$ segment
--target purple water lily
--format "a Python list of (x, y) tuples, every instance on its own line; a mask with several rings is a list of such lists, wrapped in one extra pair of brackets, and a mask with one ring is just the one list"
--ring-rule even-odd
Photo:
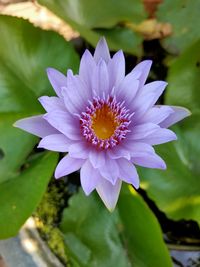
[(87, 49), (83, 55), (80, 64), (79, 75), (74, 75), (69, 69), (66, 76), (52, 68), (47, 69), (47, 75), (57, 95), (52, 97), (44, 96), (38, 99), (46, 111), (46, 114), (23, 119), (16, 122), (15, 126), (42, 138), (38, 147), (60, 152), (68, 152), (59, 163), (55, 171), (55, 178), (62, 177), (80, 169), (80, 178), (82, 187), (86, 195), (89, 195), (95, 188), (109, 210), (113, 210), (118, 198), (122, 181), (132, 184), (135, 188), (139, 188), (139, 179), (135, 165), (151, 168), (166, 169), (166, 164), (155, 152), (152, 146), (168, 142), (177, 139), (175, 133), (166, 128), (189, 115), (189, 111), (182, 107), (154, 105), (168, 84), (163, 81), (156, 81), (145, 84), (152, 62), (148, 60), (142, 62), (135, 67), (129, 74), (125, 76), (125, 61), (123, 52), (119, 51), (111, 58), (106, 41), (102, 37), (97, 46), (93, 57)]

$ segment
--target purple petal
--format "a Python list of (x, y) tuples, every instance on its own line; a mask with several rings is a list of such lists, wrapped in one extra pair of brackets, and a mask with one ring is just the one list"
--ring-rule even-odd
[(162, 128), (158, 128), (156, 131), (151, 133), (144, 138), (142, 139), (141, 137), (140, 142), (142, 142), (147, 143), (151, 145), (156, 145), (168, 142), (175, 140), (177, 140), (177, 137), (175, 133), (168, 129)]
[(80, 174), (81, 185), (86, 195), (89, 195), (96, 187), (99, 182), (103, 179), (99, 173), (97, 169), (93, 168), (89, 160), (87, 160), (83, 165), (81, 169)]
[(115, 184), (116, 185), (113, 185), (108, 181), (102, 178), (100, 182), (98, 184), (96, 188), (96, 189), (98, 193), (105, 205), (107, 207), (109, 211), (113, 211), (116, 205), (119, 196), (120, 188), (121, 190), (121, 185), (122, 183), (120, 179), (117, 180)]
[(141, 154), (140, 156), (132, 157), (131, 161), (132, 160), (134, 164), (145, 167), (149, 168), (166, 169), (166, 165), (162, 158), (158, 156), (158, 155), (154, 153), (152, 154), (144, 153), (143, 155)]
[(166, 82), (162, 81), (155, 81), (145, 85), (142, 89), (140, 89), (134, 100), (133, 107), (135, 111), (136, 115), (135, 117), (139, 118), (150, 108), (154, 105), (160, 96), (163, 92), (167, 84)]
[(138, 76), (139, 73), (140, 87), (140, 88), (144, 85), (148, 76), (152, 63), (152, 61), (150, 60), (146, 60), (144, 61), (143, 61), (136, 66), (131, 72), (133, 75)]
[(139, 175), (138, 177), (137, 171), (135, 167), (129, 160), (121, 158), (122, 159), (118, 159), (119, 173), (120, 179), (124, 181), (133, 185), (136, 189), (139, 188)]
[(94, 60), (95, 60), (97, 64), (101, 58), (102, 59), (107, 63), (109, 62), (110, 58), (110, 54), (108, 46), (106, 41), (104, 37), (102, 37), (99, 41), (96, 47), (94, 54)]
[(71, 143), (69, 139), (65, 136), (62, 134), (52, 134), (54, 135), (49, 135), (43, 138), (40, 142), (38, 146), (38, 148), (43, 148), (54, 151), (61, 152), (67, 152)]
[(161, 169), (166, 169), (166, 165), (163, 159), (157, 155), (155, 154), (142, 154), (144, 155), (140, 155), (140, 157), (135, 157), (131, 158), (132, 162), (137, 165), (144, 167), (150, 168)]
[(57, 70), (52, 68), (48, 68), (47, 71), (48, 78), (57, 95), (62, 98), (61, 89), (63, 87), (67, 85), (67, 77), (63, 74)]
[(86, 142), (77, 142), (69, 146), (69, 155), (74, 158), (76, 158), (85, 159), (89, 157), (89, 153), (88, 144), (87, 146)]
[(144, 143), (138, 142), (134, 142), (129, 140), (129, 141), (124, 142), (124, 146), (129, 149), (131, 156), (131, 161), (135, 164), (146, 167), (153, 168), (165, 169), (166, 167), (165, 163), (155, 152), (155, 151), (151, 145)]
[(151, 154), (155, 152), (152, 146), (148, 144), (140, 142), (137, 141), (137, 142), (130, 140), (125, 140), (127, 141), (123, 143), (123, 145), (125, 149), (129, 149), (129, 151), (130, 155), (135, 157), (138, 156), (145, 154)]
[(108, 157), (107, 156), (105, 163), (102, 168), (101, 166), (99, 169), (100, 173), (105, 179), (106, 179), (114, 185), (119, 176), (119, 170), (118, 165), (115, 160), (113, 160)]
[(97, 65), (94, 71), (92, 79), (92, 89), (95, 91), (98, 96), (102, 96), (104, 92), (107, 95), (109, 92), (109, 84), (108, 71), (107, 66), (104, 60), (100, 60)]
[(67, 175), (80, 169), (83, 164), (84, 164), (85, 160), (80, 159), (76, 159), (72, 158), (68, 155), (66, 155), (58, 164), (55, 171), (55, 177), (56, 179)]
[(53, 111), (44, 115), (44, 119), (48, 121), (52, 126), (65, 135), (70, 139), (75, 140), (80, 140), (82, 137), (80, 132), (80, 128), (79, 121), (78, 122), (77, 118), (73, 117), (67, 112), (62, 111), (58, 110), (54, 110), (56, 111)]
[(117, 52), (109, 62), (108, 66), (109, 78), (109, 87), (112, 88), (115, 86), (115, 87), (124, 79), (125, 75), (125, 60), (124, 55), (122, 51), (123, 50), (121, 50)]
[(70, 70), (67, 75), (68, 79), (67, 87), (62, 87), (62, 95), (63, 95), (66, 108), (73, 114), (76, 113), (81, 113), (85, 108), (87, 104), (88, 99), (90, 99), (91, 95), (90, 93), (84, 84), (80, 79), (78, 76), (73, 76), (73, 75)]
[(139, 80), (135, 79), (134, 74), (133, 76), (130, 72), (119, 85), (116, 89), (116, 93), (117, 97), (120, 101), (123, 101), (124, 100), (127, 106), (132, 105), (133, 100), (135, 96), (138, 91), (139, 87)]
[(91, 83), (91, 81), (92, 73), (96, 66), (96, 64), (93, 57), (89, 51), (87, 50), (86, 50), (83, 55), (80, 62), (79, 74), (81, 78), (82, 79), (83, 79), (87, 86), (92, 90)]
[[(126, 93), (127, 91), (131, 92), (128, 94), (131, 95), (131, 99), (135, 96), (139, 88), (139, 81), (138, 79), (139, 75), (136, 75), (132, 72), (130, 73), (124, 77), (123, 81), (120, 83), (118, 87), (116, 87), (116, 92), (119, 97), (120, 97), (122, 93), (124, 97)], [(137, 86), (134, 85), (137, 84)]]
[(145, 113), (143, 117), (140, 121), (141, 124), (141, 122), (144, 123), (150, 122), (152, 123), (159, 124), (168, 117), (175, 112), (173, 110), (171, 107), (167, 106), (155, 106), (153, 107)]
[(118, 159), (123, 157), (124, 158), (130, 159), (130, 157), (129, 148), (125, 148), (119, 145), (113, 148), (108, 150), (107, 152), (108, 156), (112, 159)]
[(174, 106), (169, 106), (174, 112), (175, 113), (171, 113), (165, 120), (160, 123), (160, 126), (166, 128), (167, 128), (179, 121), (185, 118), (186, 117), (191, 115), (191, 112), (187, 109), (182, 107)]
[(64, 110), (62, 111), (66, 110), (66, 109), (63, 102), (60, 98), (56, 97), (53, 97), (43, 96), (38, 99), (46, 111), (49, 112), (53, 111), (53, 110), (57, 109)]
[(90, 154), (89, 152), (89, 157), (90, 161), (94, 168), (98, 168), (102, 167), (105, 163), (105, 155), (104, 151), (94, 150), (96, 149), (91, 149)]
[(157, 125), (152, 123), (145, 123), (140, 125), (134, 126), (132, 127), (132, 131), (129, 135), (129, 139), (136, 140), (140, 140), (145, 138), (159, 129), (161, 128)]
[(45, 136), (58, 133), (58, 131), (54, 128), (43, 118), (45, 116), (43, 115), (37, 115), (39, 116), (34, 116), (27, 118), (22, 119), (15, 122), (14, 125), (14, 126), (30, 133), (40, 137), (45, 137)]

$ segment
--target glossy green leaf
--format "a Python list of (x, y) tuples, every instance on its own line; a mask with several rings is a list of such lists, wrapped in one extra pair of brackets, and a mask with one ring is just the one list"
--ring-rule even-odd
[(13, 127), (13, 123), (21, 117), (25, 116), (25, 114), (7, 113), (0, 113), (0, 141), (1, 139), (0, 146), (1, 155), (0, 162), (0, 183), (4, 181), (12, 178), (16, 176), (16, 174), (19, 170), (20, 166), (24, 163), (25, 159), (32, 149), (37, 140), (37, 138), (20, 130)]
[(42, 110), (42, 109), (37, 99), (40, 95), (47, 94), (54, 94), (50, 84), (47, 78), (46, 71), (46, 67), (54, 67), (65, 73), (68, 68), (70, 68), (77, 71), (79, 59), (76, 53), (69, 43), (65, 41), (62, 37), (55, 33), (50, 31), (45, 31), (35, 27), (27, 21), (17, 18), (0, 15), (0, 34), (1, 38), (0, 45), (0, 112), (17, 111), (37, 112)]
[(119, 225), (118, 220), (117, 212), (110, 213), (97, 198), (93, 193), (90, 197), (86, 197), (81, 190), (79, 193), (71, 198), (69, 202), (69, 207), (64, 210), (63, 218), (61, 228), (64, 234), (65, 241), (71, 257), (77, 262), (78, 266), (85, 266), (89, 267), (96, 266), (118, 266), (122, 267), (129, 266), (129, 261), (120, 240), (117, 229)]
[(172, 32), (171, 36), (167, 37), (168, 38), (163, 39), (162, 43), (167, 50), (175, 54), (178, 54), (196, 42), (200, 37), (200, 30), (199, 32), (200, 24), (200, 19), (199, 15), (200, 5), (200, 0), (190, 1), (192, 0), (167, 0), (169, 1), (164, 1), (158, 6), (158, 10), (157, 15), (159, 21), (166, 22), (170, 23), (172, 27)]
[(127, 20), (135, 22), (139, 22), (145, 18), (144, 8), (141, 1), (135, 0), (126, 0), (122, 1), (122, 0), (117, 1), (111, 0), (104, 0), (100, 1), (96, 0), (90, 1), (92, 0), (76, 0), (78, 1), (71, 0), (67, 0), (61, 1), (63, 0), (56, 1), (47, 0), (43, 1), (38, 1), (50, 7), (54, 7), (56, 11), (61, 12), (65, 17), (70, 19), (78, 24), (90, 29), (95, 28), (109, 28), (114, 26), (118, 23)]
[(72, 0), (39, 0), (39, 3), (47, 7), (57, 15), (63, 19), (75, 29), (83, 37), (95, 47), (100, 37), (104, 35), (108, 41), (109, 46), (111, 50), (116, 50), (123, 49), (124, 51), (139, 55), (141, 54), (142, 46), (141, 48), (142, 39), (140, 36), (123, 27), (114, 27), (126, 21), (138, 23), (145, 19), (146, 16), (142, 2), (138, 0), (119, 0), (121, 1), (106, 0), (100, 1), (96, 0), (92, 1), (88, 0), (80, 0), (76, 1)]
[(200, 52), (199, 54), (200, 40), (193, 45), (171, 64), (169, 71), (168, 78), (169, 85), (167, 89), (166, 96), (166, 102), (173, 105), (177, 105), (184, 106), (188, 108), (193, 112), (199, 111), (200, 109)]
[(114, 266), (119, 267), (142, 266), (149, 267), (165, 267), (172, 266), (168, 252), (163, 242), (160, 228), (157, 220), (139, 195), (130, 193), (127, 188), (121, 195), (117, 209), (112, 213), (108, 212), (95, 193), (87, 198), (81, 191), (70, 199), (69, 203), (69, 207), (65, 209), (61, 225), (61, 229), (64, 234), (66, 248), (74, 265), (72, 266), (89, 267), (101, 266), (108, 267)]
[(186, 119), (180, 128), (176, 127), (176, 131), (178, 136), (178, 141), (162, 145), (157, 148), (158, 153), (165, 161), (167, 165), (167, 170), (164, 171), (160, 170), (147, 169), (143, 168), (140, 172), (140, 176), (142, 180), (141, 186), (145, 189), (151, 198), (156, 201), (156, 203), (160, 209), (166, 213), (168, 217), (176, 220), (183, 219), (193, 219), (200, 223), (200, 182), (199, 178), (200, 174), (199, 160), (200, 150), (199, 136), (200, 130), (200, 114), (196, 114)]
[(146, 267), (150, 267), (152, 266), (157, 267), (164, 266), (162, 267), (172, 266), (172, 263), (167, 248), (163, 242), (162, 233), (157, 220), (155, 216), (141, 197), (132, 187), (129, 191), (126, 187), (121, 194), (118, 206), (119, 215), (123, 226), (122, 229), (122, 233), (124, 240), (124, 244), (126, 245), (127, 253), (132, 264), (131, 266)]
[(39, 203), (46, 189), (48, 183), (52, 175), (54, 169), (57, 162), (57, 153), (45, 153), (47, 154), (42, 154), (30, 162), (30, 167), (25, 170), (22, 174), (8, 181), (6, 181), (0, 184), (0, 239), (7, 238), (16, 235), (19, 229), (32, 213), (36, 207)]

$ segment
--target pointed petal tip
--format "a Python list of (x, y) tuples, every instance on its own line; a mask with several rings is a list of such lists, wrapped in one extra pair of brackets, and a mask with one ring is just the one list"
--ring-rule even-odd
[(114, 212), (116, 206), (112, 208), (110, 208), (106, 206), (107, 210), (111, 213)]
[(114, 186), (109, 182), (103, 178), (102, 177), (102, 182), (97, 185), (96, 190), (103, 202), (106, 207), (109, 211), (113, 211), (114, 210), (117, 203), (121, 187), (122, 181), (119, 179)]
[(50, 67), (48, 67), (47, 69), (46, 67), (46, 72), (48, 77), (52, 75), (54, 74), (52, 73), (59, 72), (59, 71), (54, 68)]
[(190, 110), (186, 108), (178, 106), (169, 106), (173, 111), (174, 112), (170, 114), (165, 120), (160, 123), (160, 126), (163, 128), (167, 128), (184, 119), (192, 114)]
[(133, 184), (132, 184), (136, 190), (139, 189), (140, 185), (140, 182), (138, 178), (138, 182)]
[(123, 56), (124, 56), (123, 50), (121, 49), (119, 50), (115, 53), (115, 55), (120, 57)]
[(168, 140), (166, 142), (176, 141), (178, 138), (176, 134), (172, 131), (168, 129), (166, 129), (166, 130), (170, 131), (168, 136)]
[(151, 65), (153, 64), (153, 61), (149, 59), (147, 59), (146, 61), (145, 59), (146, 64)]
[(44, 100), (45, 96), (42, 96), (38, 98), (38, 100), (42, 105), (44, 102)]
[(105, 37), (103, 36), (101, 36), (97, 44), (97, 45), (100, 44), (107, 45), (107, 42)]
[(165, 88), (168, 84), (168, 82), (164, 81), (156, 81), (160, 83), (161, 84), (158, 86), (163, 87)]
[(185, 116), (187, 117), (192, 115), (192, 113), (189, 109), (185, 108), (183, 108), (185, 111), (187, 115)]
[(54, 69), (50, 67), (49, 67), (47, 68), (46, 69), (46, 73), (48, 74)]
[(112, 206), (108, 205), (110, 204), (104, 201), (103, 202), (106, 207), (108, 211), (112, 213), (114, 211), (117, 204), (117, 202)]
[(13, 123), (13, 126), (16, 128), (18, 128), (24, 131), (26, 131), (30, 133), (32, 133), (28, 131), (28, 126), (27, 128), (28, 124), (29, 123), (26, 123), (29, 118), (28, 116), (28, 118), (24, 118), (20, 119)]
[(12, 126), (16, 128), (18, 128), (17, 122), (19, 121), (17, 121), (13, 123)]
[(70, 79), (73, 75), (73, 71), (70, 69), (68, 69), (67, 72), (67, 77), (69, 78), (70, 76)]
[(86, 196), (88, 197), (92, 192), (88, 191), (88, 192), (85, 190), (83, 190)]
[[(174, 106), (174, 108), (180, 109), (182, 112), (182, 119), (186, 118), (187, 117), (192, 115), (192, 112), (188, 109), (184, 107), (176, 106)], [(173, 109), (173, 105), (172, 108)]]
[(108, 46), (105, 38), (103, 37), (101, 37), (96, 46), (96, 48), (94, 54), (94, 60), (95, 60), (97, 64), (100, 59), (100, 57), (101, 59), (102, 57), (107, 64), (110, 59), (110, 54)]
[(163, 159), (160, 163), (160, 169), (162, 170), (166, 170), (167, 168), (166, 164)]
[(21, 121), (22, 123), (24, 119), (20, 119), (18, 120), (13, 123), (13, 125), (14, 127), (22, 129), (21, 126)]
[(39, 141), (39, 145), (38, 143), (37, 148), (42, 148), (42, 146)]
[(162, 166), (161, 169), (162, 170), (166, 170), (167, 169), (167, 165), (166, 164)]
[(172, 141), (174, 141), (178, 139), (177, 135), (174, 133), (173, 133), (172, 137), (173, 135), (172, 139), (173, 137)]
[(89, 50), (87, 49), (86, 49), (83, 54), (81, 58), (81, 59), (85, 57), (88, 58), (88, 57), (92, 57), (92, 56)]
[(57, 171), (57, 167), (54, 173), (54, 177), (56, 180), (62, 177), (63, 177), (63, 175)]
[(149, 68), (150, 69), (153, 63), (153, 61), (149, 59), (146, 59), (142, 61), (138, 64), (140, 64), (144, 65), (144, 66)]

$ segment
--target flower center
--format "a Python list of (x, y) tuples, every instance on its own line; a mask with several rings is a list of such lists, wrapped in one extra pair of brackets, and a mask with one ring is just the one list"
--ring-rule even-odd
[(99, 110), (98, 108), (92, 117), (91, 116), (92, 122), (92, 123), (91, 127), (98, 138), (105, 140), (105, 139), (109, 139), (114, 133), (119, 123), (117, 119), (116, 114), (112, 111), (108, 105), (104, 104)]
[(133, 114), (130, 114), (128, 110), (124, 107), (124, 103), (119, 102), (118, 103), (114, 97), (108, 96), (106, 100), (104, 96), (103, 99), (97, 97), (93, 98), (93, 102), (89, 101), (89, 105), (86, 107), (86, 111), (81, 113), (80, 120), (80, 125), (82, 134), (87, 141), (98, 148), (102, 149), (106, 149), (111, 148), (119, 144), (122, 140), (126, 138), (126, 134), (130, 131), (128, 127), (131, 122), (131, 118)]

